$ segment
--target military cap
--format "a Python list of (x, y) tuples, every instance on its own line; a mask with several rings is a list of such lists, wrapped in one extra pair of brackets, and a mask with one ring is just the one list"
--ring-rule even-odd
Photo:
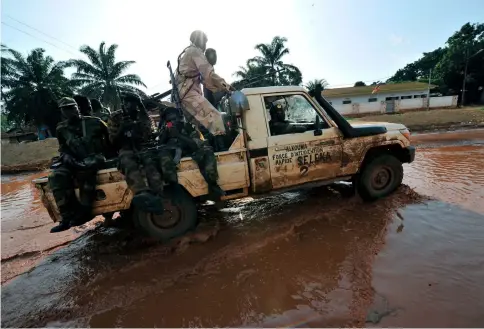
[(58, 107), (61, 108), (69, 106), (73, 106), (73, 105), (77, 106), (77, 104), (73, 98), (67, 97), (62, 97), (58, 102)]

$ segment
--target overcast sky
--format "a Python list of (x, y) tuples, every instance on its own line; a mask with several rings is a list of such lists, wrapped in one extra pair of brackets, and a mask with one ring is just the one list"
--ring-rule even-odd
[(96, 49), (101, 41), (118, 44), (118, 60), (136, 60), (130, 71), (139, 75), (148, 87), (147, 93), (163, 92), (170, 87), (166, 61), (171, 60), (174, 64), (178, 55), (189, 43), (189, 34), (197, 28), (208, 34), (208, 47), (216, 48), (218, 55), (217, 72), (230, 82), (234, 79), (232, 73), (249, 58), (255, 56), (254, 44), (268, 42), (276, 35), (287, 37), (290, 54), (284, 60), (301, 68), (304, 82), (317, 78), (325, 78), (332, 87), (352, 85), (359, 80), (369, 82), (386, 79), (406, 64), (419, 58), (422, 53), (443, 46), (448, 37), (465, 23), (484, 21), (484, 0), (378, 0), (328, 1), (324, 0), (192, 1), (130, 0), (2, 0), (1, 25), (1, 42), (24, 53), (36, 47), (42, 47), (57, 60), (82, 57), (78, 50), (84, 43)]

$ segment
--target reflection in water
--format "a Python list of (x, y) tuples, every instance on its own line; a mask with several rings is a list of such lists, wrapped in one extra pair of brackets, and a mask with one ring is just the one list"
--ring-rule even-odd
[[(1, 175), (1, 208), (2, 214), (1, 218), (2, 224), (2, 232), (11, 231), (18, 226), (18, 222), (25, 218), (30, 220), (35, 216), (43, 216), (47, 215), (45, 210), (42, 205), (39, 197), (38, 192), (31, 182), (31, 180), (46, 175), (43, 173), (24, 173), (26, 174), (8, 175)], [(29, 225), (33, 225), (31, 221)]]
[(405, 167), (405, 180), (410, 186), (415, 187), (418, 191), (447, 202), (459, 205), (467, 209), (479, 212), (484, 215), (484, 173), (483, 169), (484, 159), (484, 146), (468, 145), (462, 146), (458, 146), (448, 146), (429, 148), (423, 147), (418, 149), (415, 162)]

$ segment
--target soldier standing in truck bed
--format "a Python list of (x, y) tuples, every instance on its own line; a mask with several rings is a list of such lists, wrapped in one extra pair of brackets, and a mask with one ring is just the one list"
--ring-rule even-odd
[(226, 132), (221, 114), (214, 107), (203, 95), (201, 88), (202, 80), (205, 87), (215, 92), (220, 91), (230, 91), (235, 89), (215, 73), (213, 67), (207, 60), (204, 53), (208, 39), (205, 33), (201, 31), (193, 31), (190, 37), (191, 45), (184, 50), (179, 56), (178, 61), (178, 66), (176, 72), (176, 82), (183, 108), (187, 113), (186, 117), (191, 120), (193, 124), (202, 125), (214, 136), (214, 143), (217, 151), (225, 150), (224, 136)]

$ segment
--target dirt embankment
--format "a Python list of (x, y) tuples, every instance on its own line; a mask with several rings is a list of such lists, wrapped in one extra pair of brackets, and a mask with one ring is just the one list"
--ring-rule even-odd
[(356, 119), (352, 119), (352, 121), (383, 122), (400, 123), (405, 125), (413, 132), (418, 132), (440, 130), (447, 130), (480, 127), (484, 127), (484, 108), (469, 108), (453, 109), (447, 109), (424, 111), (415, 111), (403, 113), (390, 114), (372, 115), (363, 117)]
[(25, 171), (34, 171), (46, 169), (50, 164), (52, 158), (58, 154), (58, 141), (54, 138), (50, 138), (45, 140), (26, 143), (7, 143), (1, 145), (1, 169), (2, 173), (11, 173)]

